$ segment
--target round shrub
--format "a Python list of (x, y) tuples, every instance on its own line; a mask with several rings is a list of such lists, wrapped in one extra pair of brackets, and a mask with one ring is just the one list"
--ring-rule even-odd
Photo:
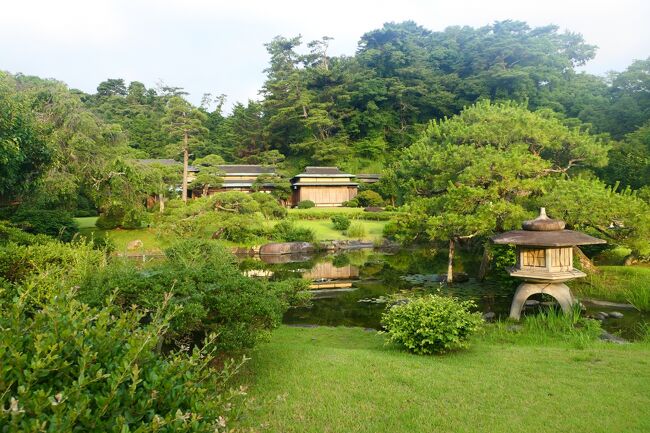
[(297, 206), (300, 209), (307, 209), (315, 207), (315, 203), (313, 201), (309, 200), (305, 200), (300, 202), (299, 202)]
[(378, 207), (383, 206), (384, 202), (383, 198), (377, 192), (370, 190), (359, 192), (355, 198), (361, 207)]
[(355, 208), (360, 206), (358, 199), (356, 197), (348, 201), (343, 202), (343, 204), (341, 204), (345, 207)]
[(436, 295), (428, 295), (420, 298), (414, 299), (407, 303), (395, 305), (386, 311), (382, 316), (382, 324), (386, 330), (389, 340), (404, 347), (409, 351), (416, 354), (439, 354), (467, 347), (469, 337), (479, 329), (483, 321), (480, 313), (471, 311), (475, 306), (474, 301), (460, 301), (455, 298)]
[(315, 235), (313, 231), (307, 228), (301, 228), (289, 221), (281, 221), (272, 228), (270, 235), (273, 240), (285, 242), (310, 242), (314, 241)]
[(340, 230), (342, 231), (347, 230), (350, 226), (351, 222), (348, 216), (346, 215), (340, 214), (336, 214), (338, 215), (335, 215), (331, 218), (333, 225), (336, 230)]

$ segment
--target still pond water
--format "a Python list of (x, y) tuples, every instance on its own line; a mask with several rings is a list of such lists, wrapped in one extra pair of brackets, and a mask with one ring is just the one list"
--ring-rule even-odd
[[(507, 318), (517, 282), (501, 281), (477, 282), (476, 277), (481, 257), (462, 253), (455, 261), (455, 272), (467, 274), (467, 281), (447, 285), (439, 280), (446, 271), (446, 254), (440, 254), (424, 249), (390, 251), (362, 250), (333, 254), (268, 256), (241, 259), (241, 269), (249, 275), (277, 280), (299, 276), (312, 282), (313, 301), (309, 307), (293, 308), (285, 314), (284, 323), (296, 325), (350, 326), (379, 329), (381, 315), (385, 308), (385, 296), (399, 292), (418, 290), (441, 293), (475, 301), (481, 313), (494, 312), (497, 317)], [(640, 325), (650, 319), (632, 309), (609, 308), (587, 304), (587, 315), (602, 311), (621, 311), (625, 316), (620, 319), (604, 319), (603, 326), (606, 330), (633, 339), (638, 335)], [(548, 307), (542, 304), (525, 308), (524, 314), (535, 314), (539, 309)], [(530, 298), (542, 301), (552, 301), (534, 296)]]

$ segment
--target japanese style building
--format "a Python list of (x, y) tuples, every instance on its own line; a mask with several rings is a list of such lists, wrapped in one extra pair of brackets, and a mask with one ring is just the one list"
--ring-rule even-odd
[[(222, 174), (223, 181), (221, 185), (217, 187), (210, 187), (208, 190), (208, 195), (218, 192), (237, 191), (249, 193), (252, 192), (252, 187), (257, 178), (262, 175), (271, 176), (277, 176), (275, 168), (270, 166), (254, 165), (218, 165), (218, 169)], [(262, 185), (261, 191), (270, 191), (273, 185)], [(193, 196), (200, 196), (202, 191), (198, 190), (194, 192)]]
[(337, 167), (306, 167), (304, 172), (295, 176), (291, 179), (292, 185), (292, 203), (295, 207), (299, 202), (309, 200), (314, 202), (317, 207), (331, 207), (342, 206), (343, 203), (353, 198), (357, 195), (358, 184), (352, 180), (356, 177), (351, 174), (341, 172)]

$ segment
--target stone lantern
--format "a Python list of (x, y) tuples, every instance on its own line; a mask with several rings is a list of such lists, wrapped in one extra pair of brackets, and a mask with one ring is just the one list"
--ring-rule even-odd
[(565, 283), (570, 280), (587, 276), (582, 271), (573, 268), (573, 246), (607, 243), (605, 241), (579, 232), (564, 229), (565, 221), (551, 219), (546, 215), (545, 208), (541, 208), (539, 216), (533, 220), (525, 221), (522, 225), (522, 230), (514, 230), (497, 235), (491, 238), (492, 242), (496, 244), (510, 244), (516, 246), (517, 260), (515, 266), (508, 269), (510, 275), (524, 280), (518, 287), (515, 293), (510, 312), (510, 317), (519, 320), (523, 306), (528, 297), (534, 294), (543, 293), (553, 296), (558, 302), (565, 313), (570, 311), (575, 301), (569, 288)]

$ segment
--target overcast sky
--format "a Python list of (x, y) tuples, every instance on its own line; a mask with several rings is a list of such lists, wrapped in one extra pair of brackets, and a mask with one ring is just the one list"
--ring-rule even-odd
[(0, 11), (0, 69), (62, 80), (71, 87), (94, 93), (98, 83), (108, 78), (143, 81), (148, 88), (160, 82), (185, 88), (193, 102), (199, 103), (202, 93), (227, 94), (229, 103), (255, 98), (264, 80), (263, 70), (268, 62), (264, 44), (277, 35), (291, 36), (302, 34), (305, 41), (332, 36), (330, 54), (353, 54), (358, 40), (363, 33), (380, 27), (384, 22), (412, 20), (431, 30), (441, 30), (450, 25), (482, 26), (497, 20), (510, 19), (523, 20), (534, 26), (557, 24), (560, 28), (582, 33), (586, 41), (599, 46), (597, 56), (584, 69), (591, 73), (602, 74), (610, 70), (624, 70), (633, 60), (650, 57), (650, 0), (483, 0), (403, 0), (383, 1), (331, 0), (319, 1), (291, 0), (263, 1), (233, 0), (227, 1), (211, 0), (142, 0), (118, 1), (90, 0), (16, 0), (4, 2)]

